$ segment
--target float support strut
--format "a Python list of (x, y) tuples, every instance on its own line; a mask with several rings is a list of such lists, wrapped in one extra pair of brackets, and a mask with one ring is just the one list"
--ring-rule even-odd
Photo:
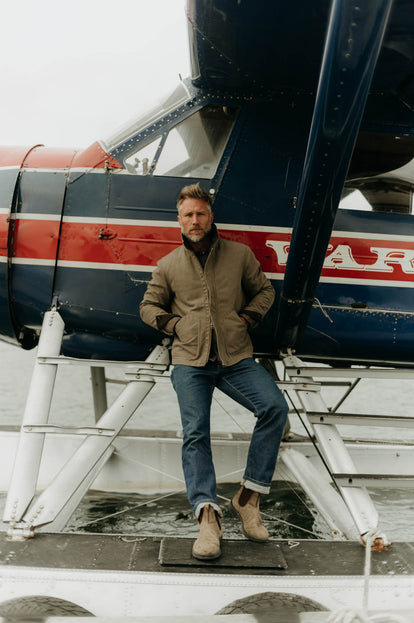
[(8, 536), (15, 541), (34, 536), (34, 529), (47, 525), (48, 531), (54, 532), (62, 529), (97, 475), (113, 452), (112, 442), (154, 386), (156, 376), (161, 376), (169, 366), (169, 354), (166, 346), (157, 346), (145, 361), (127, 365), (127, 383), (125, 388), (111, 406), (106, 408), (105, 370), (96, 363), (92, 368), (92, 380), (94, 384), (94, 402), (96, 422), (94, 427), (85, 428), (84, 440), (42, 493), (33, 501), (36, 488), (46, 432), (55, 432), (47, 425), (58, 363), (65, 363), (65, 357), (59, 358), (64, 328), (64, 323), (57, 311), (53, 310), (45, 315), (39, 345), (39, 349), (30, 388), (3, 521), (10, 523)]
[(105, 368), (95, 366), (91, 366), (90, 370), (91, 372), (91, 379), (92, 387), (95, 418), (96, 423), (99, 419), (107, 409), (107, 398), (106, 387)]
[(23, 418), (21, 433), (7, 498), (4, 515), (4, 521), (12, 522), (22, 516), (33, 498), (37, 482), (45, 435), (41, 432), (35, 433), (30, 431), (30, 425), (45, 425), (48, 421), (57, 369), (57, 364), (40, 363), (41, 358), (59, 355), (64, 331), (64, 322), (55, 308), (45, 313), (38, 348), (37, 358), (35, 363)]
[[(313, 423), (313, 429), (321, 451), (332, 473), (342, 473), (357, 474), (357, 470), (341, 436), (335, 425)], [(378, 530), (378, 513), (365, 487), (351, 486), (347, 487), (337, 486), (361, 537), (368, 533)], [(329, 412), (320, 392), (299, 390), (296, 392), (305, 412)], [(285, 369), (294, 368), (300, 368), (303, 364), (297, 357), (290, 355), (284, 358)], [(389, 544), (385, 535), (380, 535), (384, 548)], [(314, 378), (301, 376), (301, 381), (313, 382)]]

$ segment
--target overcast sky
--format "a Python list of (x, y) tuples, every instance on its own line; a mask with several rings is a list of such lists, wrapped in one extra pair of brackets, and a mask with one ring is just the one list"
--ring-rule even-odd
[(30, 145), (42, 143), (49, 146), (86, 147), (95, 140), (108, 136), (119, 126), (144, 112), (156, 101), (178, 84), (180, 73), (183, 78), (189, 75), (188, 42), (184, 0), (122, 0), (117, 3), (107, 0), (3, 0), (0, 9), (0, 64), (1, 86), (0, 145)]

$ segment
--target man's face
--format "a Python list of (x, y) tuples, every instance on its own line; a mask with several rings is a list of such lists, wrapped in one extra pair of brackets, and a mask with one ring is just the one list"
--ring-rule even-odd
[(192, 242), (199, 242), (210, 232), (213, 219), (213, 214), (209, 209), (208, 203), (201, 199), (197, 199), (187, 198), (182, 202), (178, 216), (178, 221), (181, 227), (182, 234), (188, 238)]

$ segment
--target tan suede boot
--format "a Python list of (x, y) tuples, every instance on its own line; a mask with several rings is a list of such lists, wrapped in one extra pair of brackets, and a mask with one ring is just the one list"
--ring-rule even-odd
[(193, 545), (192, 556), (198, 559), (213, 559), (217, 558), (221, 555), (220, 542), (222, 535), (222, 530), (219, 515), (212, 506), (206, 505), (201, 511), (199, 516), (200, 530), (199, 536)]
[(239, 516), (242, 522), (242, 530), (244, 535), (250, 540), (257, 542), (265, 542), (270, 538), (267, 530), (263, 525), (259, 509), (260, 494), (250, 490), (242, 486), (231, 501), (231, 507)]

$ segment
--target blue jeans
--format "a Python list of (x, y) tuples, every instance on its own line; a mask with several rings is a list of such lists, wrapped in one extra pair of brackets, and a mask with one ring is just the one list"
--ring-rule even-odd
[(257, 419), (253, 432), (249, 448), (246, 467), (243, 478), (247, 487), (261, 493), (268, 493), (274, 472), (281, 439), (287, 417), (288, 407), (283, 395), (270, 375), (252, 358), (247, 358), (232, 366), (224, 367), (219, 362), (209, 362), (204, 368), (184, 365), (175, 365), (172, 372), (172, 383), (178, 398), (183, 429), (182, 461), (188, 497), (196, 517), (203, 505), (208, 503), (219, 509), (217, 497), (216, 479), (211, 450), (210, 435), (210, 410), (214, 388), (216, 387), (253, 413)]

